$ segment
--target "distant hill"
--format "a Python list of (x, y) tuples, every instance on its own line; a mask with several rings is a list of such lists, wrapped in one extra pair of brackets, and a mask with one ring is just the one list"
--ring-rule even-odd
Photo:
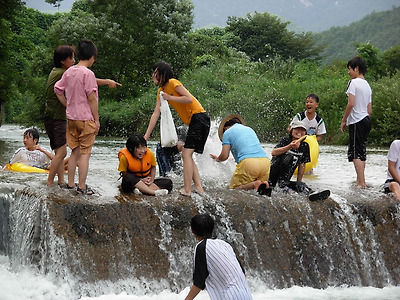
[[(393, 6), (400, 6), (400, 0), (292, 0), (192, 0), (194, 7), (194, 28), (215, 26), (224, 27), (229, 16), (245, 17), (247, 13), (264, 12), (280, 16), (282, 19), (290, 21), (292, 25), (289, 29), (293, 30), (319, 32), (326, 30), (334, 26), (344, 26), (360, 19), (374, 11), (378, 12), (386, 10), (390, 10)], [(45, 12), (54, 12), (58, 10), (43, 0), (25, 0), (27, 6)], [(74, 0), (61, 0), (60, 12), (67, 11), (71, 9)]]
[(247, 13), (261, 12), (265, 12), (282, 17), (282, 18), (291, 22), (294, 28), (299, 28), (303, 31), (321, 32), (335, 26), (344, 26), (360, 19), (374, 11), (378, 12), (380, 11), (389, 10), (394, 6), (400, 6), (400, 0), (299, 0), (196, 0), (192, 0), (195, 7), (194, 11), (195, 17), (195, 28), (214, 26), (225, 27), (228, 16), (244, 17)]
[(374, 12), (368, 15), (359, 21), (353, 22), (349, 26), (337, 27), (333, 27), (328, 30), (315, 34), (315, 35), (319, 40), (318, 44), (326, 44), (327, 46), (323, 53), (324, 58), (323, 61), (324, 64), (329, 64), (337, 59), (349, 60), (356, 52), (355, 43), (358, 42), (365, 43), (369, 42), (373, 45), (384, 51), (396, 44), (400, 45), (400, 7), (397, 7), (390, 10), (381, 12)]

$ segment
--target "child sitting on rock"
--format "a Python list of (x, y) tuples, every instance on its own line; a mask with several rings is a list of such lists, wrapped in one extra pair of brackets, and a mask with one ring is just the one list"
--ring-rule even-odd
[(138, 134), (134, 134), (127, 139), (126, 148), (122, 149), (118, 154), (119, 160), (119, 165), (118, 169), (121, 173), (122, 179), (121, 190), (126, 193), (135, 192), (135, 194), (143, 194), (159, 196), (162, 195), (167, 195), (172, 189), (172, 181), (167, 178), (161, 178), (155, 179), (156, 169), (156, 160), (153, 152), (147, 147), (147, 143), (143, 136)]

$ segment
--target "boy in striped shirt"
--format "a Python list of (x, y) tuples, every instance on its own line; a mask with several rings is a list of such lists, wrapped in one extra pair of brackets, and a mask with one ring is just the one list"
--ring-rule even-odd
[(185, 300), (194, 299), (202, 289), (206, 289), (209, 295), (211, 300), (251, 300), (252, 298), (245, 276), (244, 270), (237, 258), (231, 246), (223, 240), (211, 238), (214, 228), (214, 221), (210, 215), (206, 214), (198, 214), (191, 219), (191, 228), (193, 233), (199, 241), (195, 248), (194, 263), (193, 284)]

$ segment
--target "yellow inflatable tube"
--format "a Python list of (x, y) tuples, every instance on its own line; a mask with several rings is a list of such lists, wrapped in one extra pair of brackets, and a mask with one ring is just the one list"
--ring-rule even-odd
[[(311, 161), (305, 165), (305, 173), (309, 171), (313, 168), (315, 168), (318, 164), (319, 149), (319, 145), (316, 138), (316, 135), (308, 135), (305, 140), (309, 145), (310, 153), (310, 159)], [(297, 174), (298, 169), (297, 167), (294, 173), (295, 174)]]
[(7, 164), (7, 169), (15, 172), (19, 172), (36, 173), (48, 173), (49, 171), (49, 170), (33, 167), (20, 163), (15, 163), (13, 164)]

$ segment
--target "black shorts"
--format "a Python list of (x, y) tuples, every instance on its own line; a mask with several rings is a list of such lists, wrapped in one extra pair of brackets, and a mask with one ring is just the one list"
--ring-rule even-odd
[(184, 148), (190, 149), (194, 149), (195, 152), (201, 154), (203, 153), (205, 144), (207, 140), (210, 129), (210, 116), (206, 113), (199, 113), (193, 115), (190, 122), (189, 127), (186, 138)]
[(369, 116), (366, 116), (365, 118), (358, 122), (354, 124), (349, 125), (349, 137), (348, 158), (349, 163), (355, 159), (359, 159), (362, 161), (366, 161), (366, 144), (371, 128), (371, 121)]
[(50, 146), (52, 150), (59, 148), (65, 145), (66, 145), (66, 120), (53, 119), (48, 117), (44, 117), (44, 123), (46, 131), (50, 141)]
[[(129, 193), (133, 191), (136, 185), (142, 178), (139, 177), (132, 173), (128, 172), (126, 174), (122, 176), (122, 180), (121, 187), (122, 191), (126, 193)], [(158, 186), (161, 189), (166, 189), (170, 192), (171, 191), (173, 187), (172, 180), (168, 178), (157, 178), (155, 179), (154, 180), (154, 184)]]

